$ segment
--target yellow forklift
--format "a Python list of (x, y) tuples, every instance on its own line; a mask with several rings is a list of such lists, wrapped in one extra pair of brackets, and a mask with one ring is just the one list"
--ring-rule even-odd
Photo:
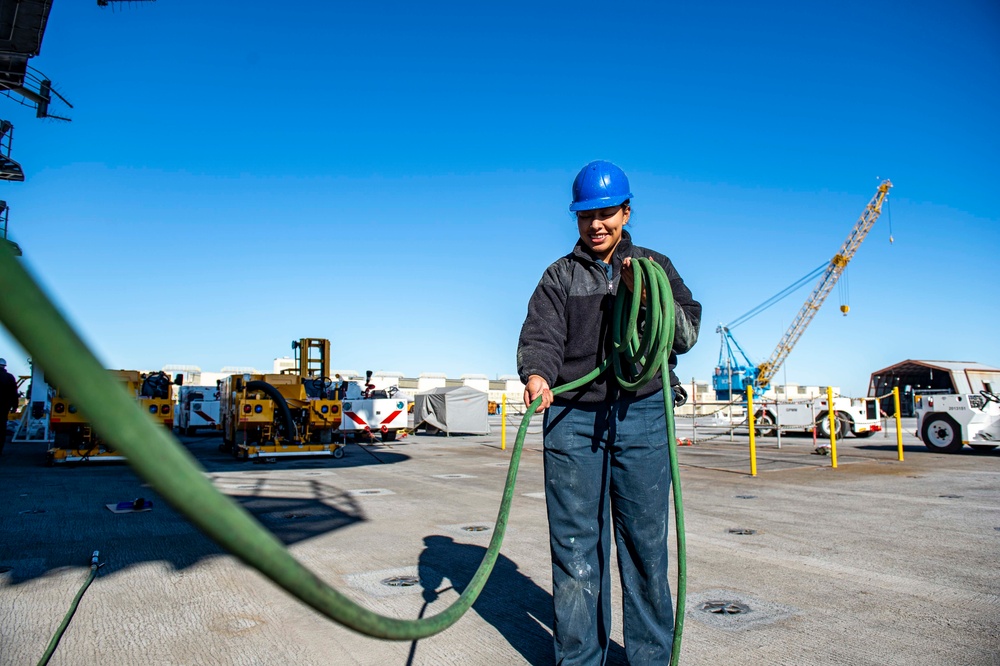
[(220, 413), (223, 435), (221, 450), (243, 460), (306, 456), (329, 456), (340, 459), (344, 454), (343, 443), (336, 441), (335, 435), (341, 424), (342, 416), (340, 389), (329, 376), (330, 343), (328, 339), (306, 338), (292, 342), (296, 366), (279, 374), (238, 374), (223, 378), (220, 390)]
[[(72, 462), (103, 461), (123, 461), (126, 457), (110, 447), (91, 426), (87, 417), (65, 396), (56, 388), (49, 417), (53, 446), (47, 452), (48, 464)], [(128, 392), (135, 397), (141, 408), (155, 420), (169, 430), (173, 428), (173, 385), (181, 383), (183, 377), (179, 374), (172, 384), (169, 376), (161, 371), (145, 373), (132, 370), (111, 370), (110, 373), (124, 384)]]

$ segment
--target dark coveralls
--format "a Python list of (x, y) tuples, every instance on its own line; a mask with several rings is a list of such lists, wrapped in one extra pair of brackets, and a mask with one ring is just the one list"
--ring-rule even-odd
[[(671, 653), (673, 614), (667, 570), (667, 529), (670, 476), (662, 393), (663, 385), (659, 375), (636, 393), (620, 390), (610, 372), (602, 377), (572, 393), (558, 395), (546, 413), (544, 425), (544, 467), (553, 579), (555, 657), (558, 664), (602, 665), (606, 659), (611, 628), (610, 560), (610, 529), (613, 522), (623, 589), (625, 646), (630, 664), (668, 664)], [(697, 340), (701, 310), (667, 256), (634, 245), (625, 230), (609, 265), (594, 258), (580, 241), (572, 252), (550, 265), (532, 295), (518, 343), (518, 374), (524, 383), (532, 374), (543, 377), (551, 388), (579, 378), (595, 368), (610, 352), (610, 325), (613, 297), (619, 284), (622, 261), (627, 257), (651, 257), (666, 270), (676, 303), (675, 343), (669, 359), (671, 385), (678, 383), (673, 373), (677, 354), (687, 352)]]

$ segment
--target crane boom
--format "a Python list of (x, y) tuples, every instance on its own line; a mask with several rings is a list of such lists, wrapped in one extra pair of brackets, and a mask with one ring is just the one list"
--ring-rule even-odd
[(881, 213), (881, 207), (893, 184), (887, 179), (880, 184), (876, 193), (867, 206), (839, 251), (835, 254), (815, 288), (798, 313), (769, 358), (758, 366), (755, 385), (766, 388), (816, 314)]

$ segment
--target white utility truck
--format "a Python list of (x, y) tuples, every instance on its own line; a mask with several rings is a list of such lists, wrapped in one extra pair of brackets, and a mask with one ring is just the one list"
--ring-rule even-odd
[[(811, 431), (815, 423), (818, 437), (828, 438), (830, 434), (830, 425), (828, 404), (826, 397), (819, 397), (808, 401), (795, 403), (777, 403), (765, 400), (759, 402), (755, 400), (755, 432), (763, 436), (774, 436), (779, 426), (782, 431)], [(881, 430), (877, 401), (873, 400), (854, 399), (846, 397), (835, 397), (832, 402), (836, 415), (837, 428), (836, 437), (842, 438), (851, 434), (864, 439)]]
[(1000, 397), (989, 391), (983, 390), (976, 394), (952, 394), (916, 395), (914, 404), (917, 421), (917, 433), (929, 450), (938, 453), (957, 453), (966, 444), (977, 450), (991, 450), (1000, 445)]
[(354, 381), (344, 382), (341, 395), (343, 413), (339, 431), (344, 435), (369, 440), (379, 435), (384, 442), (395, 441), (399, 432), (407, 429), (409, 410), (413, 398), (392, 385), (379, 390), (371, 382), (372, 372), (368, 371), (364, 383)]
[(220, 406), (219, 389), (215, 386), (182, 386), (179, 391), (176, 420), (175, 421), (179, 432), (186, 435), (194, 435), (198, 428), (220, 430)]

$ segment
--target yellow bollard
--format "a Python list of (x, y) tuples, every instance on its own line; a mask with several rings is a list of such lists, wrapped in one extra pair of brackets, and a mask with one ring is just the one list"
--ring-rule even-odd
[(501, 450), (506, 450), (506, 393), (503, 393), (501, 401), (501, 415), (502, 419), (501, 434)]
[(831, 461), (833, 469), (838, 467), (837, 460), (836, 437), (837, 424), (836, 413), (834, 408), (832, 388), (827, 386), (827, 396), (828, 416), (830, 424)]
[(756, 465), (755, 434), (755, 419), (753, 405), (753, 386), (748, 384), (746, 393), (747, 397), (747, 402), (749, 429), (750, 463), (752, 477), (757, 476)]
[(893, 398), (897, 439), (898, 457), (898, 461), (904, 461), (900, 408), (899, 392), (898, 386), (893, 388)]

